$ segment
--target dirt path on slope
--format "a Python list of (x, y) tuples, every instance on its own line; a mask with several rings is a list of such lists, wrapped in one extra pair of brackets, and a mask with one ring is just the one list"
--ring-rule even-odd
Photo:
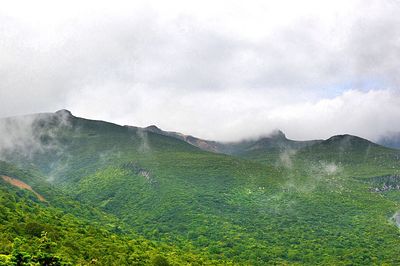
[(41, 202), (45, 202), (46, 201), (45, 198), (38, 193), (32, 189), (32, 187), (20, 180), (7, 176), (2, 175), (1, 178), (6, 182), (16, 187), (23, 189), (28, 190), (34, 193)]

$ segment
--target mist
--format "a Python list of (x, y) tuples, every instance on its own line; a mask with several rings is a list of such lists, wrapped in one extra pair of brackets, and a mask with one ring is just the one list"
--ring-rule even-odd
[(61, 132), (72, 127), (70, 123), (68, 112), (61, 111), (54, 114), (46, 113), (35, 115), (20, 116), (0, 119), (0, 160), (6, 160), (8, 156), (17, 155), (24, 159), (32, 159), (33, 155), (38, 154), (42, 154), (51, 152), (55, 155), (64, 153), (63, 146), (59, 141), (60, 133)]

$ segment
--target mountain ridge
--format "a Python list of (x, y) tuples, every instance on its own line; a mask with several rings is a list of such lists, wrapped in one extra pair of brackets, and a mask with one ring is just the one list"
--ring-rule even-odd
[[(341, 136), (344, 138), (365, 139), (355, 135), (345, 134), (332, 136), (327, 139), (303, 140), (301, 141), (288, 139), (282, 130), (276, 129), (269, 133), (256, 138), (252, 138), (236, 141), (217, 141), (204, 139), (174, 131), (165, 131), (155, 125), (151, 125), (146, 127), (140, 127), (129, 125), (124, 125), (124, 126), (103, 120), (96, 120), (83, 118), (74, 116), (71, 111), (65, 109), (61, 109), (53, 113), (49, 112), (43, 113), (30, 114), (22, 116), (0, 118), (0, 120), (11, 120), (16, 118), (25, 117), (29, 118), (46, 119), (49, 117), (54, 117), (64, 119), (78, 118), (90, 121), (114, 125), (123, 128), (128, 128), (150, 132), (165, 136), (172, 137), (183, 141), (201, 149), (207, 151), (228, 154), (239, 154), (247, 150), (253, 150), (264, 149), (272, 146), (276, 148), (279, 146), (282, 148), (296, 148), (313, 145), (313, 144), (322, 142), (327, 143)], [(377, 145), (385, 143), (384, 141), (378, 141), (377, 143), (367, 140), (368, 141)]]
[[(18, 137), (9, 139), (18, 147), (0, 153), (0, 157), (13, 165), (0, 165), (0, 174), (20, 179), (46, 198), (48, 204), (39, 203), (39, 210), (46, 213), (56, 207), (67, 215), (75, 215), (78, 222), (85, 220), (92, 226), (98, 225), (106, 237), (113, 232), (114, 244), (107, 242), (107, 249), (89, 250), (90, 242), (83, 246), (74, 246), (74, 254), (87, 264), (96, 255), (100, 265), (109, 265), (116, 253), (120, 250), (120, 265), (138, 262), (128, 249), (118, 247), (123, 240), (133, 241), (126, 231), (132, 230), (148, 241), (158, 243), (154, 252), (141, 252), (140, 260), (149, 264), (158, 250), (172, 250), (178, 253), (162, 253), (167, 261), (180, 261), (176, 265), (186, 264), (199, 265), (266, 265), (331, 265), (346, 264), (367, 265), (373, 262), (397, 264), (397, 255), (400, 251), (399, 231), (395, 224), (387, 221), (400, 209), (400, 192), (395, 189), (381, 190), (373, 177), (396, 176), (400, 173), (400, 153), (355, 136), (339, 135), (328, 139), (309, 142), (290, 140), (281, 131), (264, 138), (240, 142), (230, 146), (218, 146), (226, 149), (224, 153), (211, 152), (188, 143), (198, 141), (177, 132), (167, 133), (154, 126), (143, 128), (117, 125), (103, 121), (75, 117), (68, 110), (46, 115), (37, 115), (38, 119), (27, 119), (28, 123), (19, 123), (13, 128), (10, 123), (5, 133)], [(26, 205), (32, 205), (36, 197), (0, 181), (0, 199), (11, 199), (10, 207), (15, 206), (12, 199), (16, 195), (27, 199)], [(39, 228), (47, 228), (61, 246), (59, 251), (64, 257), (63, 246), (71, 243), (54, 233), (54, 227), (39, 219)], [(70, 234), (90, 240), (92, 230), (69, 231), (62, 226), (67, 240)], [(18, 223), (5, 222), (11, 232), (18, 232)], [(17, 210), (28, 217), (34, 215), (26, 211)], [(11, 249), (4, 249), (4, 255), (11, 256)], [(108, 215), (116, 220), (107, 223)], [(7, 240), (8, 247), (15, 242)], [(2, 134), (2, 144), (7, 136)], [(17, 167), (28, 171), (17, 171)], [(105, 218), (99, 224), (103, 213)], [(165, 245), (173, 247), (164, 249)]]

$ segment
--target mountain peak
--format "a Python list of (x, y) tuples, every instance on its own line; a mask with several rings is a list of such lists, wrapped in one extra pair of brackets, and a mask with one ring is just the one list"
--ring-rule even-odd
[(369, 141), (360, 137), (348, 134), (344, 134), (342, 135), (335, 135), (326, 140), (326, 141), (331, 142), (347, 140), (359, 140), (369, 142)]
[(154, 132), (162, 132), (162, 130), (155, 125), (151, 125), (147, 127), (144, 129)]
[(63, 109), (56, 111), (55, 114), (64, 116), (69, 117), (73, 116), (71, 112), (72, 111), (70, 111), (66, 109)]
[(323, 142), (323, 144), (333, 145), (340, 145), (340, 147), (359, 146), (359, 147), (363, 146), (378, 145), (366, 139), (357, 136), (346, 134), (343, 135), (336, 135), (331, 137)]
[(281, 130), (277, 129), (273, 131), (269, 136), (270, 138), (277, 139), (286, 139), (286, 136)]

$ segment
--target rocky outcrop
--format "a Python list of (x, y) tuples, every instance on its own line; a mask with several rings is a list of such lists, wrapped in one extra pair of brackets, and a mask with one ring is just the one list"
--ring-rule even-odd
[(384, 192), (394, 190), (400, 190), (400, 175), (387, 175), (385, 176), (380, 176), (372, 178), (371, 182), (372, 184), (372, 188), (371, 186), (370, 191), (375, 192)]

